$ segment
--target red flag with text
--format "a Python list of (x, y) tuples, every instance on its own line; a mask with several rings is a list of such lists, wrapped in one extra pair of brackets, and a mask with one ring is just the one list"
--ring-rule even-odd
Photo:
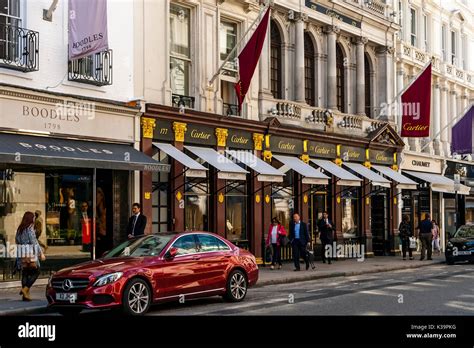
[(240, 80), (235, 84), (235, 88), (237, 95), (239, 112), (240, 112), (243, 101), (248, 90), (263, 47), (267, 31), (269, 19), (270, 8), (268, 8), (261, 21), (244, 48), (238, 56), (239, 62), (239, 74)]
[(431, 94), (431, 62), (426, 68), (401, 96), (402, 116), (402, 124), (401, 137), (430, 137), (430, 116)]

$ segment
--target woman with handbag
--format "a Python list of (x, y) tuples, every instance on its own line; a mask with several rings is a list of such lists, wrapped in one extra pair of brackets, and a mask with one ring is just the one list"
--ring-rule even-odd
[(287, 233), (283, 226), (280, 223), (275, 216), (272, 220), (272, 224), (270, 225), (266, 241), (267, 248), (271, 246), (272, 250), (272, 261), (270, 269), (274, 269), (276, 263), (280, 264), (279, 265), (279, 269), (283, 268), (282, 267), (281, 256), (281, 245), (285, 244), (285, 240)]
[(410, 222), (410, 216), (406, 214), (404, 215), (403, 216), (402, 221), (399, 226), (399, 231), (400, 237), (402, 244), (402, 254), (403, 260), (406, 260), (406, 253), (408, 249), (408, 251), (410, 260), (413, 260), (414, 258), (412, 254), (412, 249), (410, 246), (410, 238), (413, 237), (413, 234)]
[(23, 286), (19, 293), (23, 296), (23, 301), (31, 301), (30, 290), (40, 273), (40, 260), (44, 261), (45, 257), (36, 237), (34, 227), (34, 213), (27, 211), (24, 215), (16, 233), (16, 238), (15, 238), (18, 250), (17, 255), (17, 268), (21, 270), (22, 276), (21, 282)]
[(437, 252), (439, 256), (441, 254), (440, 245), (440, 232), (439, 227), (434, 219), (433, 221), (432, 219), (432, 250)]

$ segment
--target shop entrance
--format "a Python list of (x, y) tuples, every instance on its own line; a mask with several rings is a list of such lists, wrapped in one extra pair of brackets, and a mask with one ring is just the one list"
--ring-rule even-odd
[(328, 210), (327, 203), (327, 193), (324, 191), (319, 191), (314, 193), (309, 197), (311, 197), (309, 209), (310, 209), (309, 219), (310, 233), (312, 233), (312, 238), (313, 242), (316, 242), (317, 223), (322, 217), (323, 212)]
[(371, 223), (372, 243), (374, 255), (379, 256), (383, 256), (390, 255), (390, 223), (389, 200), (389, 190), (384, 189), (371, 197)]

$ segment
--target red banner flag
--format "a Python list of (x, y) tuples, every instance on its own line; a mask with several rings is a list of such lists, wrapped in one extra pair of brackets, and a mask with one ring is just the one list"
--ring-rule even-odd
[(431, 94), (431, 62), (428, 66), (408, 88), (401, 96), (402, 116), (402, 124), (401, 137), (430, 137), (430, 116)]
[(260, 56), (267, 31), (269, 19), (270, 8), (268, 8), (262, 20), (246, 45), (239, 55), (238, 57), (239, 61), (239, 72), (240, 80), (235, 84), (235, 88), (237, 95), (239, 111), (240, 111), (245, 96), (248, 91), (252, 78)]

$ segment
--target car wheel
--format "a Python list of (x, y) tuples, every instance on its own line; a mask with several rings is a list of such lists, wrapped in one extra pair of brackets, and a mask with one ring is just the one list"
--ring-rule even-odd
[(152, 294), (150, 288), (146, 282), (141, 279), (137, 278), (130, 281), (125, 288), (123, 293), (122, 304), (123, 308), (123, 312), (128, 315), (141, 315), (145, 314), (148, 310), (151, 304), (152, 300)]
[(227, 283), (225, 298), (232, 302), (238, 302), (242, 301), (245, 297), (247, 292), (247, 279), (245, 273), (240, 270), (235, 270), (230, 273), (228, 278)]
[(61, 309), (57, 309), (57, 312), (63, 316), (66, 316), (71, 317), (76, 316), (80, 314), (82, 310), (82, 308), (59, 308)]

